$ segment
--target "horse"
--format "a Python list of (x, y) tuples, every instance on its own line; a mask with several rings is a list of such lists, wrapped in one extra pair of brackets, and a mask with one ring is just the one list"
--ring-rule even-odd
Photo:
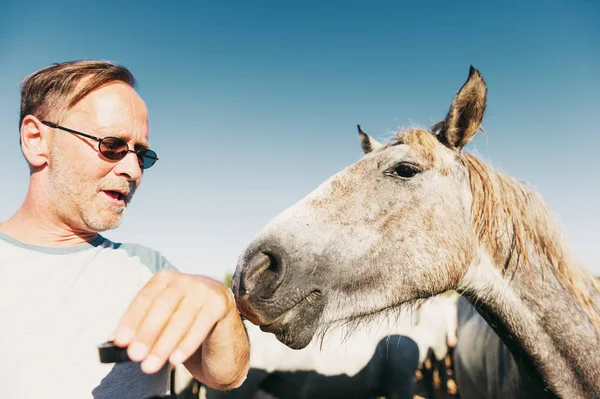
[(543, 398), (581, 398), (600, 397), (600, 285), (575, 259), (562, 236), (558, 223), (540, 194), (528, 185), (496, 170), (478, 157), (462, 150), (481, 128), (487, 103), (487, 86), (481, 73), (471, 65), (468, 77), (452, 100), (445, 118), (429, 129), (416, 127), (400, 131), (386, 145), (378, 142), (359, 127), (359, 137), (365, 156), (328, 179), (305, 197), (281, 213), (263, 227), (240, 255), (232, 283), (237, 306), (246, 318), (292, 348), (303, 348), (317, 335), (327, 334), (331, 326), (341, 322), (368, 320), (374, 314), (408, 306), (453, 289), (465, 297), (478, 311), (510, 351), (517, 364), (519, 375), (531, 382)]
[(456, 296), (451, 294), (439, 298), (414, 311), (390, 318), (385, 316), (376, 318), (370, 328), (337, 329), (321, 341), (315, 342), (302, 350), (293, 350), (279, 342), (273, 335), (261, 331), (255, 326), (246, 322), (251, 351), (250, 362), (251, 367), (247, 378), (240, 388), (226, 392), (206, 388), (206, 399), (234, 399), (253, 398), (260, 389), (282, 398), (368, 398), (383, 396), (392, 399), (412, 399), (415, 392), (415, 374), (419, 366), (425, 362), (428, 353), (435, 353), (435, 357), (444, 359), (448, 351), (447, 343), (456, 341)]

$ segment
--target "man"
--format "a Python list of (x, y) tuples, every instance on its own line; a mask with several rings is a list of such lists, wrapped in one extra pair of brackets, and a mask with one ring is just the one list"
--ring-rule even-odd
[[(147, 107), (134, 89), (134, 77), (125, 67), (106, 62), (78, 61), (52, 65), (28, 76), (22, 83), (20, 125), (21, 148), (30, 168), (29, 188), (22, 205), (11, 218), (0, 224), (0, 389), (2, 398), (146, 398), (168, 392), (169, 366), (183, 363), (196, 379), (216, 389), (230, 389), (240, 386), (247, 374), (249, 353), (247, 336), (231, 295), (223, 285), (209, 278), (180, 273), (158, 252), (140, 246), (114, 243), (98, 233), (117, 227), (145, 171), (159, 159), (150, 146)], [(125, 349), (133, 362), (105, 364), (99, 362), (98, 345), (110, 339)]]

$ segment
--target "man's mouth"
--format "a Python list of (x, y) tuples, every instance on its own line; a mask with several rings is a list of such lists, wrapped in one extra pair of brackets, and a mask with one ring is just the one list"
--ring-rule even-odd
[(127, 197), (126, 193), (114, 190), (102, 190), (103, 193), (108, 197), (116, 204), (120, 206), (124, 206), (126, 202)]

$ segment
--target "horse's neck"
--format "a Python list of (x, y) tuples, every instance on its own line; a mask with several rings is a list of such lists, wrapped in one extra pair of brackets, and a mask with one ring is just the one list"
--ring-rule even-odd
[(484, 254), (479, 264), (471, 266), (458, 288), (480, 312), (502, 339), (519, 364), (521, 372), (539, 384), (546, 387), (553, 393), (548, 396), (575, 398), (600, 397), (600, 340), (598, 331), (592, 324), (585, 311), (572, 294), (568, 292), (549, 269), (542, 274), (540, 269), (532, 269), (530, 273), (523, 272), (528, 265), (524, 265), (512, 275), (502, 276), (500, 269), (493, 264), (489, 256)]

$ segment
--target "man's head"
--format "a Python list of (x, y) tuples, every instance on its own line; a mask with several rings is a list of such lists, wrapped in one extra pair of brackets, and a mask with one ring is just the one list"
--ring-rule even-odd
[[(141, 156), (133, 152), (126, 152), (124, 158), (115, 160), (107, 158), (99, 149), (99, 141), (84, 135), (98, 138), (113, 137), (123, 139), (131, 150), (139, 150), (148, 147), (149, 126), (146, 106), (134, 89), (135, 81), (133, 76), (126, 68), (109, 62), (91, 61), (78, 61), (52, 65), (28, 76), (22, 84), (20, 126), (21, 149), (31, 168), (30, 192), (35, 198), (35, 202), (52, 212), (52, 220), (77, 233), (97, 232), (115, 228), (120, 224), (124, 210), (142, 179)], [(105, 141), (102, 148), (106, 149), (110, 141)], [(81, 132), (83, 135), (67, 131)]]

